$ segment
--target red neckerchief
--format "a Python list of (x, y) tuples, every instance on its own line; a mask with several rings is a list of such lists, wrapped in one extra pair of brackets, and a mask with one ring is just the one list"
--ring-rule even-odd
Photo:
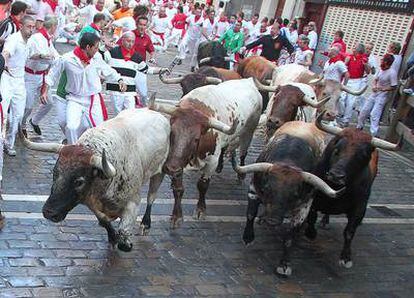
[(58, 2), (56, 2), (53, 0), (44, 0), (45, 3), (49, 4), (49, 5), (51, 8), (54, 13), (58, 5)]
[(18, 20), (17, 19), (15, 16), (11, 15), (10, 16), (10, 17), (12, 21), (15, 25), (17, 29), (17, 31), (20, 30), (21, 26), (21, 22)]
[(50, 46), (50, 42), (51, 38), (49, 34), (45, 28), (43, 27), (39, 29), (38, 28), (38, 32), (42, 34), (46, 39), (48, 44), (48, 46)]
[(100, 28), (94, 23), (91, 23), (90, 26), (91, 27), (97, 31), (100, 32)]
[(202, 16), (195, 16), (195, 22), (197, 22), (201, 17)]
[(212, 21), (209, 17), (209, 20), (212, 26), (214, 23), (214, 18)]
[(219, 20), (219, 22), (226, 22), (227, 20), (228, 19), (224, 16), (225, 17), (220, 17)]
[(91, 58), (88, 57), (86, 53), (85, 54), (79, 46), (77, 46), (73, 51), (74, 55), (78, 57), (82, 62), (88, 65), (90, 64), (90, 62)]
[(306, 46), (302, 49), (300, 50), (305, 51), (309, 50), (311, 49), (307, 46)]
[(132, 57), (135, 51), (134, 52), (134, 47), (133, 47), (130, 49), (129, 50), (122, 45), (120, 45), (121, 52), (123, 57), (125, 61), (129, 61)]
[(127, 11), (131, 8), (128, 7), (126, 8), (120, 8), (120, 10), (122, 13)]
[(338, 54), (337, 56), (333, 57), (328, 60), (328, 64), (336, 63), (337, 61), (341, 61), (343, 60), (341, 56), (341, 55)]

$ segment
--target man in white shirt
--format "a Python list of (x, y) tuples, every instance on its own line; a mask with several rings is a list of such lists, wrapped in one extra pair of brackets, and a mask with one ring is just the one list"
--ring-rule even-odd
[(202, 32), (200, 42), (214, 40), (215, 37), (217, 32), (217, 22), (215, 19), (215, 11), (213, 10), (209, 10), (208, 13), (208, 18), (206, 18), (203, 22), (202, 28)]
[(340, 55), (340, 51), (339, 47), (333, 46), (329, 49), (328, 54), (329, 59), (325, 64), (323, 70), (325, 80), (329, 80), (334, 81), (340, 83), (344, 80), (344, 84), (346, 85), (349, 76), (347, 67), (342, 59)]
[(102, 13), (109, 19), (113, 20), (113, 16), (112, 15), (106, 7), (105, 9), (105, 0), (97, 0), (95, 5), (92, 3), (78, 10), (81, 17), (85, 18), (85, 24), (88, 25), (92, 23), (93, 21), (93, 17), (98, 13)]
[(298, 47), (295, 53), (294, 62), (296, 64), (304, 66), (309, 69), (309, 68), (312, 64), (313, 52), (309, 47), (309, 38), (305, 35), (300, 35), (298, 41)]
[(261, 25), (262, 24), (258, 22), (259, 16), (259, 14), (255, 13), (257, 14), (254, 14), (249, 22), (246, 22), (245, 29), (246, 36), (245, 37), (245, 44), (248, 44), (256, 40), (257, 38), (256, 34), (260, 29)]
[[(9, 130), (6, 136), (5, 149), (6, 153), (11, 156), (15, 156), (16, 152), (14, 149), (15, 140), (18, 130), (18, 126), (22, 119), (24, 113), (26, 97), (26, 92), (24, 80), (25, 70), (25, 64), (28, 54), (27, 42), (32, 33), (35, 29), (35, 20), (30, 16), (24, 16), (21, 21), (22, 26), (20, 30), (9, 37), (6, 41), (2, 54), (5, 60), (5, 67), (1, 77), (0, 86), (0, 90), (3, 100), (1, 103), (2, 113), (2, 127), (10, 106)], [(3, 148), (3, 140), (1, 140), (0, 151), (2, 164)]]
[(310, 41), (309, 44), (309, 48), (315, 51), (317, 47), (318, 40), (318, 36), (316, 32), (316, 23), (314, 22), (309, 22), (308, 27), (309, 28), (308, 37)]
[(194, 14), (187, 18), (186, 23), (188, 24), (186, 33), (182, 41), (179, 46), (179, 52), (178, 59), (184, 60), (186, 56), (186, 52), (188, 48), (188, 50), (191, 57), (191, 61), (190, 64), (192, 72), (197, 64), (197, 56), (203, 22), (203, 18), (201, 16), (201, 10), (202, 9), (198, 8), (194, 10)]
[(392, 65), (395, 59), (392, 54), (386, 54), (381, 61), (381, 70), (377, 74), (374, 80), (372, 90), (373, 92), (369, 98), (365, 101), (360, 113), (358, 120), (357, 128), (363, 129), (364, 123), (370, 114), (370, 120), (371, 124), (370, 128), (370, 132), (372, 136), (377, 137), (379, 132), (379, 126), (381, 117), (385, 106), (388, 100), (390, 92), (396, 89), (398, 85), (398, 79), (397, 74), (392, 67)]
[[(46, 16), (43, 28), (39, 29), (37, 33), (33, 34), (29, 39), (27, 43), (28, 51), (28, 57), (25, 68), (25, 85), (27, 94), (26, 99), (26, 105), (24, 115), (22, 121), (22, 130), (27, 136), (26, 129), (26, 122), (31, 113), (36, 100), (39, 98), (41, 89), (43, 85), (45, 76), (53, 63), (60, 56), (53, 45), (53, 37), (56, 31), (59, 22), (55, 16)], [(36, 134), (41, 135), (39, 123), (52, 107), (52, 99), (50, 93), (46, 102), (40, 105), (38, 110), (30, 121), (30, 122)]]
[[(45, 79), (46, 87), (42, 90), (41, 101), (46, 101), (48, 89), (56, 84), (64, 70), (67, 76), (66, 93), (67, 104), (66, 111), (66, 135), (68, 144), (76, 144), (81, 131), (91, 127), (94, 127), (106, 120), (107, 116), (106, 108), (101, 93), (102, 90), (101, 77), (107, 80), (118, 82), (121, 93), (126, 91), (126, 86), (121, 77), (117, 72), (104, 62), (98, 51), (100, 39), (96, 34), (87, 32), (81, 38), (78, 46), (71, 52), (67, 53), (54, 65)], [(85, 123), (85, 118), (87, 121), (87, 126)]]
[(168, 22), (170, 23), (172, 19), (175, 15), (176, 13), (177, 15), (177, 8), (174, 7), (174, 3), (173, 1), (169, 1), (167, 6), (165, 10), (166, 16), (167, 14)]
[(165, 39), (165, 34), (168, 28), (170, 19), (169, 21), (168, 16), (167, 18), (165, 7), (161, 7), (160, 6), (158, 15), (154, 16), (152, 20), (150, 28), (151, 34), (151, 39), (155, 48), (159, 50), (163, 50), (164, 49)]

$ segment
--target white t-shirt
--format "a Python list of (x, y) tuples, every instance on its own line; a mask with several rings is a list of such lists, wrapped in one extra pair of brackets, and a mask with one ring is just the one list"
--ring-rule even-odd
[(44, 59), (28, 59), (37, 54), (53, 56), (56, 60), (59, 56), (59, 54), (54, 47), (52, 40), (48, 43), (47, 39), (40, 33), (35, 33), (29, 38), (27, 43), (28, 53), (28, 58), (26, 62), (26, 66), (31, 69), (35, 71), (42, 71), (46, 70), (54, 63), (53, 59), (48, 60)]
[(171, 20), (177, 12), (177, 10), (178, 9), (174, 8), (171, 9), (167, 7), (166, 9), (166, 13), (168, 21), (170, 22)]
[[(398, 85), (398, 79), (397, 74), (393, 68), (392, 67), (384, 71), (382, 70), (379, 71), (376, 76), (376, 79), (378, 79), (377, 86), (381, 88), (385, 88), (394, 87)], [(383, 93), (388, 93), (386, 92), (380, 92)]]
[(401, 67), (402, 60), (402, 56), (400, 55), (393, 55), (394, 59), (394, 61), (392, 65), (391, 64), (391, 68), (397, 73), (395, 74), (398, 74)]
[(287, 36), (289, 40), (292, 45), (296, 45), (297, 43), (298, 38), (298, 34), (297, 30), (295, 30), (291, 32), (288, 30), (287, 29), (288, 34)]
[(217, 36), (221, 37), (228, 29), (229, 24), (226, 20), (225, 22), (217, 21)]
[[(303, 65), (304, 67), (303, 63), (305, 63), (307, 59), (305, 58), (310, 55), (312, 58), (313, 54), (313, 51), (309, 49), (304, 51), (300, 48), (298, 48), (295, 53), (295, 58), (294, 63), (296, 64)], [(304, 66), (308, 68), (309, 68), (309, 66)]]
[(19, 78), (24, 77), (25, 72), (24, 68), (25, 68), (26, 61), (28, 57), (28, 49), (27, 44), (24, 40), (22, 36), (20, 31), (11, 35), (7, 38), (3, 49), (3, 53), (8, 52), (10, 55), (7, 61), (6, 65), (10, 74), (14, 77), (18, 77)]
[[(206, 34), (211, 40), (213, 36), (213, 35), (217, 30), (217, 23), (214, 19), (213, 23), (211, 23), (210, 19), (206, 18), (203, 22), (202, 28), (206, 30)], [(207, 40), (204, 36), (203, 34), (201, 37), (201, 41), (203, 41)]]
[(152, 20), (152, 29), (154, 32), (161, 33), (165, 33), (168, 28), (170, 20), (166, 17), (161, 18), (158, 16), (154, 16)]
[(136, 22), (133, 17), (125, 17), (121, 18), (112, 22), (112, 25), (119, 28), (122, 28), (124, 32), (127, 31), (131, 31), (136, 29)]
[(98, 13), (102, 13), (108, 18), (113, 19), (112, 15), (111, 14), (107, 8), (103, 8), (103, 10), (102, 11), (98, 11), (96, 8), (96, 6), (91, 4), (84, 7), (79, 10), (80, 15), (84, 17), (85, 19), (85, 24), (91, 24), (93, 21), (94, 16)]
[(197, 21), (196, 23), (195, 19), (195, 15), (190, 15), (186, 20), (188, 26), (186, 34), (189, 38), (194, 39), (199, 39), (201, 35), (201, 31), (204, 20), (201, 16)]
[(341, 83), (343, 74), (347, 72), (348, 71), (347, 67), (343, 61), (337, 61), (334, 63), (329, 63), (329, 61), (328, 60), (325, 64), (324, 69), (324, 77), (326, 80), (330, 80), (335, 81)]
[(317, 46), (318, 38), (318, 36), (316, 32), (312, 30), (308, 33), (309, 43), (309, 48), (315, 50)]

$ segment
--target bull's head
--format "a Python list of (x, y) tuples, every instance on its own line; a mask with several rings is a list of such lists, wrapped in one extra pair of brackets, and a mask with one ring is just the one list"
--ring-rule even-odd
[(373, 137), (367, 133), (354, 128), (347, 128), (343, 129), (322, 123), (323, 113), (318, 116), (315, 124), (319, 129), (336, 136), (328, 143), (321, 160), (319, 172), (320, 176), (326, 178), (327, 181), (333, 185), (342, 187), (353, 181), (356, 175), (360, 174), (362, 170), (368, 166), (372, 159), (375, 148), (394, 151), (399, 150), (401, 143), (395, 144)]
[[(330, 98), (329, 96), (319, 101), (317, 101), (315, 93), (311, 87), (305, 84), (295, 83), (281, 86), (277, 89), (270, 102), (271, 104), (267, 117), (266, 130), (266, 136), (268, 140), (271, 137), (277, 129), (281, 127), (284, 123), (295, 120), (298, 110), (300, 106), (308, 105), (317, 109), (324, 105)], [(256, 85), (261, 86), (260, 82), (256, 81)]]
[(310, 173), (284, 163), (273, 163), (263, 162), (242, 166), (236, 166), (234, 157), (232, 160), (233, 167), (238, 174), (254, 173), (253, 182), (258, 195), (260, 196), (265, 207), (265, 217), (267, 223), (278, 225), (282, 223), (284, 217), (292, 211), (298, 208), (312, 198), (312, 189), (320, 190), (328, 196), (334, 198), (338, 197), (344, 190), (336, 191), (321, 179)]
[[(159, 104), (155, 104), (150, 108), (171, 115), (170, 124), (171, 122), (170, 147), (169, 154), (163, 168), (164, 172), (170, 175), (180, 173), (191, 161), (196, 159), (199, 149), (201, 139), (206, 137), (209, 129), (214, 129), (226, 134), (230, 135), (234, 133), (238, 125), (238, 121), (234, 120), (233, 125), (229, 126), (212, 116), (207, 116), (207, 114), (212, 114), (210, 110), (200, 102), (198, 108), (191, 105), (184, 107), (177, 107)], [(204, 109), (206, 113), (202, 113), (201, 109)], [(214, 154), (214, 150), (209, 153)]]
[(182, 77), (167, 78), (160, 72), (159, 77), (162, 82), (166, 84), (180, 84), (183, 92), (183, 96), (187, 94), (194, 89), (203, 86), (211, 84), (218, 84), (222, 82), (222, 80), (218, 78), (209, 76), (199, 73), (194, 73), (188, 74)]
[(366, 90), (368, 86), (366, 85), (360, 90), (353, 90), (346, 86), (338, 82), (331, 80), (326, 80), (322, 77), (310, 81), (309, 84), (313, 86), (318, 97), (319, 98), (324, 98), (330, 95), (330, 100), (326, 103), (324, 107), (326, 110), (323, 120), (330, 121), (335, 120), (338, 114), (338, 108), (340, 96), (342, 91), (343, 91), (352, 95), (359, 96), (363, 94)]
[[(35, 143), (28, 140), (20, 133), (24, 144), (27, 148), (38, 151), (54, 153), (60, 154), (53, 170), (53, 183), (50, 195), (43, 207), (43, 213), (44, 217), (54, 222), (62, 221), (66, 216), (75, 206), (88, 200), (91, 196), (98, 195), (104, 189), (104, 184), (110, 182), (110, 179), (116, 175), (116, 171), (113, 165), (108, 161), (104, 150), (101, 156), (94, 153), (91, 148), (80, 145), (65, 145), (49, 143)], [(97, 183), (100, 187), (96, 187)]]

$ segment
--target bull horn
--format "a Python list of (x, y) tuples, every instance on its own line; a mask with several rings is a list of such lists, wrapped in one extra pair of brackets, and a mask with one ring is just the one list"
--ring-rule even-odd
[(231, 127), (228, 125), (216, 119), (217, 118), (210, 117), (209, 120), (209, 124), (208, 122), (209, 127), (217, 130), (222, 132), (223, 133), (228, 135), (232, 135), (236, 130), (237, 126), (239, 122), (237, 118), (233, 121), (233, 123)]
[(149, 106), (149, 109), (163, 113), (171, 115), (176, 111), (177, 107), (172, 105), (160, 104), (155, 103), (151, 106)]
[(149, 109), (151, 109), (155, 106), (156, 92), (153, 92), (151, 96), (148, 101), (148, 105), (147, 105)]
[(323, 74), (322, 76), (319, 77), (315, 79), (312, 79), (311, 82), (310, 80), (308, 84), (311, 85), (315, 85), (321, 82), (324, 78)]
[(381, 149), (391, 151), (396, 151), (400, 150), (403, 140), (403, 135), (402, 135), (399, 140), (397, 144), (392, 143), (375, 137), (372, 138), (371, 143), (374, 146)]
[(208, 57), (201, 59), (199, 63), (200, 64), (209, 63), (210, 62), (212, 58), (211, 57)]
[(266, 172), (270, 170), (273, 166), (273, 164), (264, 162), (260, 163), (256, 163), (244, 166), (242, 166), (238, 165), (235, 159), (234, 155), (232, 155), (232, 166), (235, 172), (239, 174), (244, 174), (254, 172)]
[(211, 84), (219, 84), (223, 82), (221, 79), (214, 77), (206, 77), (206, 82), (210, 83)]
[(361, 89), (356, 91), (356, 90), (351, 89), (348, 87), (342, 84), (341, 85), (341, 90), (346, 92), (352, 95), (359, 96), (363, 94), (367, 89), (368, 88), (368, 84), (367, 84)]
[(254, 82), (258, 90), (270, 92), (276, 92), (276, 91), (278, 88), (278, 86), (267, 86), (263, 84), (258, 80), (256, 78), (252, 78), (254, 79)]
[(168, 84), (177, 84), (181, 83), (181, 82), (183, 79), (183, 77), (166, 78), (161, 74), (163, 73), (160, 73), (159, 76), (160, 79), (163, 83)]
[(302, 171), (301, 170), (300, 174), (303, 179), (304, 182), (310, 185), (332, 198), (336, 198), (344, 192), (345, 188), (343, 188), (337, 191), (331, 188), (327, 183), (317, 176), (308, 172)]
[(319, 101), (313, 99), (306, 96), (304, 96), (303, 99), (304, 102), (308, 105), (315, 108), (319, 108), (325, 104), (326, 102), (330, 100), (330, 96), (327, 96)]
[(109, 179), (113, 178), (116, 174), (116, 170), (112, 164), (107, 160), (105, 149), (103, 149), (102, 156), (102, 157), (94, 155), (91, 157), (90, 164), (95, 167), (101, 170), (106, 178)]
[(267, 85), (271, 85), (272, 81), (271, 79), (266, 79), (265, 82)]
[(29, 141), (25, 136), (22, 131), (20, 124), (19, 125), (19, 134), (23, 143), (26, 148), (33, 150), (42, 152), (55, 153), (59, 154), (64, 145), (57, 143), (40, 143)]
[(342, 131), (342, 129), (341, 128), (328, 125), (327, 125), (323, 123), (322, 122), (323, 115), (325, 114), (326, 110), (321, 113), (320, 113), (315, 121), (315, 124), (318, 129), (328, 133), (330, 134), (337, 135), (341, 133)]

